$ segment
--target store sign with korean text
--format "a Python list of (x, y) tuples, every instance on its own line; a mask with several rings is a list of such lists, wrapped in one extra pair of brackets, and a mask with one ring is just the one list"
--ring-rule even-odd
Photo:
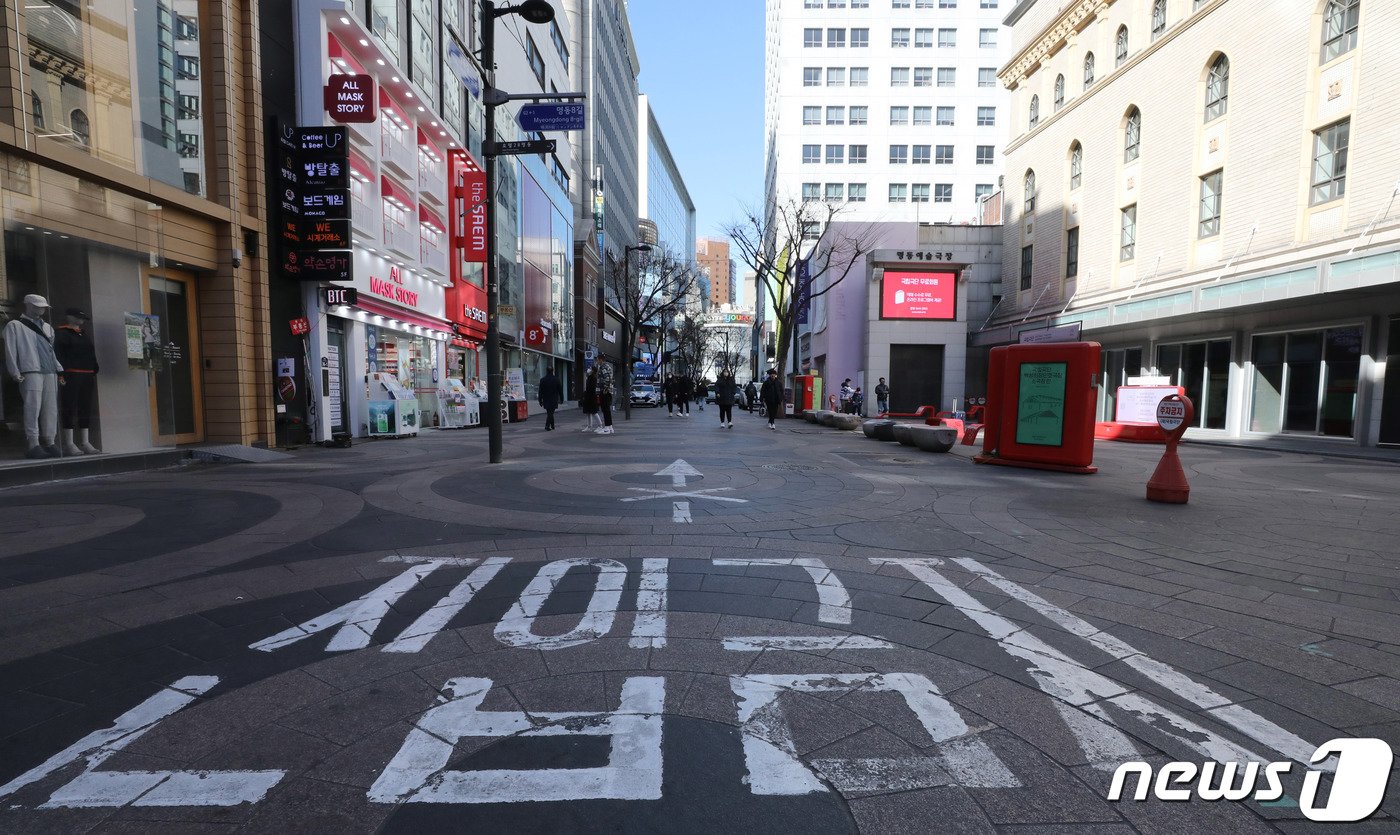
[(338, 74), (330, 77), (324, 89), (324, 106), (329, 116), (335, 121), (345, 123), (372, 123), (376, 120), (374, 76), (363, 74), (352, 75)]
[(278, 221), (282, 274), (289, 279), (304, 281), (350, 281), (352, 270), (348, 168), (349, 135), (346, 128), (334, 126), (298, 127), (279, 125), (275, 152), (279, 155), (280, 211)]
[(344, 250), (325, 251), (317, 250), (289, 250), (284, 251), (282, 263), (282, 274), (288, 278), (299, 281), (338, 282), (351, 281), (353, 276), (352, 252)]

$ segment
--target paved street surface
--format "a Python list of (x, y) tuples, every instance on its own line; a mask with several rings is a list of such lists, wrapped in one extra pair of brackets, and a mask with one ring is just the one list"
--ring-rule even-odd
[[(1400, 468), (1388, 463), (1189, 445), (1182, 450), (1193, 488), (1189, 506), (1147, 504), (1142, 493), (1161, 448), (1100, 444), (1094, 477), (986, 467), (789, 420), (770, 432), (760, 418), (740, 413), (732, 430), (718, 429), (712, 408), (684, 420), (644, 410), (610, 436), (582, 435), (572, 414), (548, 434), (539, 418), (506, 428), (506, 465), (485, 466), (485, 431), (435, 432), (414, 439), (301, 450), (285, 463), (209, 465), (0, 491), (0, 832), (156, 831), (1193, 832), (1398, 831), (1400, 780), (1371, 820), (1342, 826), (1308, 821), (1300, 804), (1314, 749), (1333, 738), (1376, 737), (1400, 748)], [(1135, 775), (1117, 802), (1106, 799), (1116, 768), (1132, 761), (1291, 763), (1277, 801), (1134, 800)], [(1320, 808), (1341, 759), (1321, 766)]]

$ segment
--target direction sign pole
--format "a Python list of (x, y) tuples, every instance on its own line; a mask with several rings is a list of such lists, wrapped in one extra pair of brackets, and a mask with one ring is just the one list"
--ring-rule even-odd
[[(503, 445), (501, 417), (503, 408), (501, 396), (503, 383), (498, 315), (499, 279), (496, 257), (497, 213), (495, 202), (496, 188), (496, 158), (494, 154), (484, 154), (484, 161), (488, 207), (486, 223), (486, 261), (484, 273), (486, 284), (487, 326), (485, 344), (487, 356), (487, 386), (488, 404), (483, 417), (488, 429), (489, 463), (497, 464), (503, 461), (502, 449)], [(482, 38), (482, 62), (486, 89), (490, 91), (495, 89), (495, 43), (496, 9), (493, 0), (481, 0), (483, 29)], [(496, 106), (491, 95), (485, 98), (485, 137), (488, 142), (496, 142)]]

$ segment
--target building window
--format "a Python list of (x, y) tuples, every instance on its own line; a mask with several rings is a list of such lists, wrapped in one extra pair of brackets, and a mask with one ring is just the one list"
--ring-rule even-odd
[(841, 164), (844, 160), (845, 146), (840, 144), (826, 145), (826, 163), (831, 164)]
[(975, 200), (979, 201), (983, 198), (990, 195), (994, 192), (995, 188), (992, 184), (975, 184)]
[(804, 201), (817, 200), (820, 198), (820, 183), (802, 183), (802, 197)]
[(198, 39), (198, 24), (195, 18), (182, 15), (175, 16), (175, 35), (178, 40), (185, 41), (193, 41)]
[(852, 164), (866, 164), (868, 156), (868, 146), (864, 144), (851, 144), (848, 149), (848, 161)]
[(196, 95), (180, 94), (178, 98), (179, 107), (178, 110), (178, 118), (184, 120), (189, 120), (198, 119), (200, 114), (200, 98)]
[(804, 0), (803, 8), (808, 9), (820, 9), (824, 7), (823, 0)]
[(1085, 56), (1083, 67), (1083, 85), (1085, 90), (1091, 87), (1095, 79), (1095, 58), (1092, 51)]
[(935, 164), (944, 165), (949, 165), (953, 164), (954, 158), (954, 146), (950, 145), (936, 145), (934, 158)]
[(202, 194), (201, 181), (200, 174), (193, 172), (182, 172), (183, 187), (186, 192), (192, 194)]
[(1030, 290), (1032, 286), (1033, 250), (1033, 245), (1027, 245), (1022, 247), (1021, 251), (1020, 274), (1020, 290)]
[(910, 28), (895, 28), (891, 30), (891, 48), (908, 48), (910, 45)]
[(841, 125), (845, 124), (845, 108), (841, 106), (828, 106), (826, 109), (825, 120), (827, 125)]
[(855, 9), (865, 9), (869, 8), (869, 0), (850, 0), (850, 8)]
[(913, 70), (913, 87), (931, 87), (933, 83), (933, 68), (929, 67), (915, 67)]
[(908, 67), (891, 67), (891, 87), (900, 87), (909, 86), (910, 71)]
[(1226, 56), (1220, 54), (1212, 64), (1208, 76), (1206, 90), (1205, 121), (1209, 122), (1226, 114), (1228, 105), (1229, 62)]
[(932, 153), (932, 146), (925, 144), (916, 144), (912, 146), (911, 155), (911, 160), (913, 164), (930, 164)]
[(895, 126), (905, 126), (909, 124), (909, 114), (910, 108), (907, 106), (890, 106), (890, 125)]
[(980, 0), (980, 8), (985, 9), (994, 9), (998, 8), (998, 0)]
[(978, 79), (977, 86), (980, 88), (992, 88), (996, 86), (996, 69), (985, 67), (978, 70)]
[(185, 55), (179, 55), (177, 58), (177, 78), (184, 80), (198, 80), (200, 76), (200, 71), (199, 58), (195, 56)]
[(956, 48), (956, 29), (942, 28), (938, 30), (938, 48)]
[(1072, 146), (1070, 156), (1070, 169), (1069, 188), (1072, 190), (1078, 189), (1082, 184), (1083, 153), (1081, 143), (1075, 142)]
[(41, 131), (46, 130), (44, 110), (42, 102), (37, 93), (31, 92), (31, 114), (35, 131)]
[(542, 90), (545, 88), (545, 62), (531, 35), (527, 31), (526, 35), (525, 48), (527, 61)]
[(1200, 210), (1198, 232), (1198, 237), (1203, 238), (1212, 237), (1219, 234), (1221, 217), (1223, 171), (1217, 171), (1200, 178)]
[(555, 21), (551, 21), (550, 26), (550, 36), (563, 65), (564, 69), (568, 71), (570, 57), (568, 49), (561, 31)]
[(1066, 240), (1065, 245), (1066, 257), (1065, 278), (1073, 278), (1077, 276), (1079, 251), (1079, 227), (1074, 227), (1066, 231)]
[(182, 132), (178, 134), (178, 142), (177, 147), (178, 155), (182, 158), (191, 159), (198, 158), (200, 154), (200, 137), (198, 134)]
[(808, 87), (816, 87), (821, 86), (822, 71), (820, 67), (805, 67), (803, 73), (803, 86)]
[[(1253, 336), (1251, 361), (1255, 372), (1251, 403), (1250, 432), (1295, 432), (1352, 438), (1355, 430), (1364, 333), (1360, 325), (1323, 330)], [(1228, 355), (1222, 350), (1223, 363), (1207, 363), (1211, 365), (1221, 364), (1228, 372)]]
[(1325, 64), (1354, 49), (1357, 43), (1360, 0), (1329, 0), (1323, 14), (1321, 62)]
[(868, 86), (869, 80), (869, 67), (851, 67), (849, 71), (849, 86), (854, 87), (864, 87)]
[(913, 109), (913, 124), (916, 126), (931, 126), (933, 119), (933, 107), (929, 106), (915, 106)]
[(929, 184), (916, 184), (911, 184), (911, 191), (910, 202), (915, 203), (928, 203), (930, 200), (930, 189)]
[(1038, 95), (1033, 95), (1029, 107), (1029, 127), (1034, 128), (1038, 125), (1039, 119), (1039, 99)]
[(938, 0), (938, 4), (937, 7), (941, 9), (953, 9), (957, 8), (957, 0)]
[(995, 115), (996, 107), (988, 106), (979, 106), (977, 110), (977, 126), (994, 126), (996, 121)]
[(1154, 41), (1165, 31), (1167, 24), (1167, 7), (1166, 0), (1154, 0), (1152, 11), (1151, 33)]
[(906, 164), (908, 161), (908, 145), (889, 145), (889, 164)]
[(939, 67), (937, 71), (937, 86), (941, 88), (951, 88), (955, 86), (956, 80), (956, 72), (955, 68), (949, 67)]
[(995, 48), (997, 45), (997, 29), (979, 29), (979, 47), (984, 48)]
[(820, 145), (814, 144), (803, 144), (803, 164), (815, 164), (820, 162)]
[(866, 202), (867, 196), (867, 187), (865, 183), (849, 183), (847, 189), (847, 198), (849, 202)]
[(828, 202), (841, 202), (844, 198), (844, 185), (841, 183), (827, 183), (825, 186), (825, 200)]
[(1059, 74), (1056, 79), (1054, 87), (1054, 111), (1057, 112), (1063, 107), (1065, 92), (1065, 80), (1063, 74)]
[(868, 106), (862, 105), (849, 107), (849, 124), (855, 126), (867, 125), (868, 120)]
[(907, 185), (893, 183), (889, 185), (888, 196), (889, 203), (902, 203), (907, 201)]
[(976, 165), (990, 165), (994, 164), (995, 150), (995, 146), (991, 145), (978, 145), (976, 148)]
[(822, 30), (819, 28), (804, 28), (804, 48), (817, 48), (821, 47), (822, 41)]
[(1123, 208), (1121, 212), (1120, 253), (1120, 261), (1129, 261), (1135, 259), (1136, 226), (1137, 204)]
[(1117, 31), (1115, 43), (1115, 54), (1116, 66), (1121, 66), (1128, 59), (1129, 49), (1128, 30), (1126, 26), (1120, 26)]
[(938, 106), (936, 110), (936, 125), (941, 126), (953, 126), (955, 110), (954, 106)]
[(1314, 136), (1314, 145), (1310, 203), (1315, 205), (1344, 197), (1349, 140), (1349, 120), (1344, 120), (1316, 132)]
[(906, 9), (911, 8), (911, 0), (892, 0), (892, 9)]
[(827, 47), (832, 48), (844, 48), (846, 44), (846, 30), (843, 28), (829, 28), (827, 31)]
[(826, 73), (826, 86), (833, 87), (845, 86), (845, 67), (829, 67)]
[(914, 48), (933, 48), (933, 28), (918, 28), (915, 31)]
[(869, 47), (869, 28), (851, 28), (850, 46), (854, 48), (865, 48)]
[(1124, 133), (1124, 162), (1129, 163), (1138, 159), (1140, 154), (1141, 128), (1141, 113), (1136, 107), (1129, 112)]
[(816, 125), (820, 124), (821, 107), (817, 106), (803, 106), (802, 110), (803, 114), (803, 125)]
[(1023, 214), (1026, 216), (1034, 215), (1036, 203), (1036, 177), (1034, 171), (1028, 171), (1025, 176), (1023, 182), (1024, 201), (1023, 202)]
[(75, 109), (70, 112), (70, 128), (74, 138), (80, 145), (87, 146), (90, 144), (90, 127), (88, 118), (82, 110)]

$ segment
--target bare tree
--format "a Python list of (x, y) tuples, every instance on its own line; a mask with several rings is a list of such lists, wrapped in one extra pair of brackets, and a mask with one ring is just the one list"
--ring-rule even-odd
[(710, 366), (714, 369), (716, 377), (726, 374), (735, 374), (743, 361), (743, 355), (748, 347), (748, 329), (738, 329), (731, 326), (710, 326), (705, 329), (709, 332), (707, 341)]
[(774, 366), (782, 373), (791, 351), (796, 372), (796, 324), (801, 312), (811, 301), (830, 292), (875, 248), (876, 236), (870, 225), (840, 221), (843, 204), (788, 198), (764, 209), (749, 209), (742, 220), (727, 225), (724, 230), (739, 258), (756, 273), (761, 287), (773, 304), (778, 333)]
[(692, 316), (687, 316), (676, 321), (671, 334), (676, 346), (673, 355), (683, 369), (685, 374), (694, 380), (702, 376), (707, 362), (708, 353), (707, 334), (699, 320)]
[(620, 378), (621, 390), (617, 396), (622, 400), (625, 417), (630, 420), (630, 399), (632, 372), (632, 353), (635, 341), (643, 325), (658, 323), (675, 316), (683, 307), (687, 296), (692, 293), (699, 280), (699, 274), (695, 264), (686, 261), (673, 251), (656, 248), (649, 252), (637, 252), (629, 259), (618, 261), (610, 257), (603, 274), (607, 301), (621, 312), (621, 337), (624, 360)]

